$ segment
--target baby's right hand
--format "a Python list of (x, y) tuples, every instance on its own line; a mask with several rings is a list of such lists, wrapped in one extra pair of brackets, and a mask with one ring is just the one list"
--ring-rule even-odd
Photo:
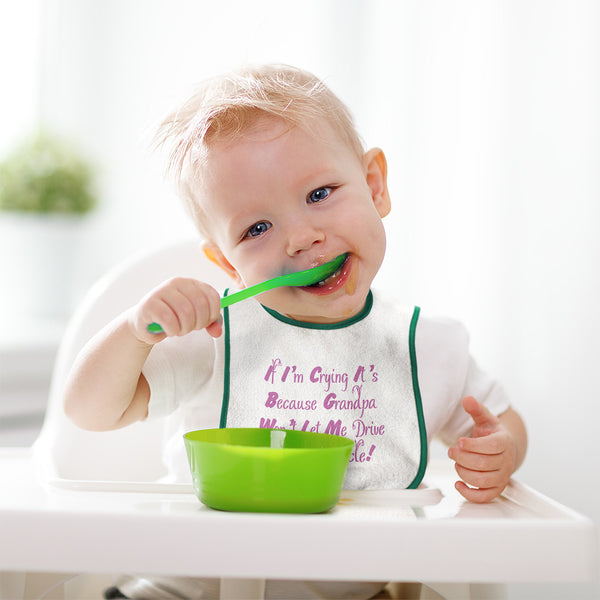
[[(220, 298), (218, 293), (212, 286), (191, 278), (172, 278), (156, 288), (143, 298), (131, 311), (129, 317), (129, 325), (135, 337), (146, 344), (154, 344), (170, 336), (183, 336), (194, 330), (206, 329), (208, 333), (214, 337), (219, 337), (223, 331), (220, 316)], [(152, 323), (159, 323), (164, 333), (150, 333), (147, 326)]]

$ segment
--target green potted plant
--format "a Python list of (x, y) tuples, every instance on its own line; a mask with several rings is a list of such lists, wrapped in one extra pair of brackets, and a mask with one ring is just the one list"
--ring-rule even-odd
[(83, 159), (71, 143), (58, 136), (42, 131), (26, 139), (0, 161), (0, 276), (3, 282), (3, 293), (0, 298), (1, 307), (26, 316), (56, 318), (65, 317), (70, 309), (74, 260), (78, 253), (77, 246), (84, 217), (95, 208), (97, 201), (93, 186), (93, 169), (90, 163)]
[(91, 211), (97, 202), (92, 190), (92, 167), (80, 157), (71, 144), (46, 132), (40, 132), (17, 147), (0, 163), (0, 210), (5, 211), (31, 213), (50, 215), (82, 215)]

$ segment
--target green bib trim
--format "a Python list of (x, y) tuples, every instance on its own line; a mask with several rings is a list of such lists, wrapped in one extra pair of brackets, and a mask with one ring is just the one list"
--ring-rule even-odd
[(316, 323), (300, 321), (291, 318), (281, 314), (265, 306), (261, 305), (263, 309), (276, 319), (287, 324), (298, 327), (310, 329), (325, 330), (332, 330), (345, 328), (362, 320), (370, 313), (373, 303), (373, 296), (371, 291), (369, 291), (364, 306), (359, 313), (349, 319), (334, 323)]
[[(226, 428), (227, 415), (229, 406), (230, 388), (230, 328), (229, 309), (227, 306), (223, 311), (223, 325), (224, 329), (223, 333), (224, 337), (224, 371), (223, 394), (222, 407), (219, 428)], [(228, 293), (229, 289), (226, 289), (224, 293), (225, 297)]]
[(418, 371), (415, 344), (415, 337), (417, 324), (420, 311), (420, 307), (415, 307), (411, 321), (409, 333), (409, 353), (410, 357), (413, 387), (419, 428), (421, 455), (420, 458), (419, 469), (414, 479), (406, 489), (416, 489), (422, 480), (426, 471), (428, 451), (427, 437), (420, 390), (418, 378)]

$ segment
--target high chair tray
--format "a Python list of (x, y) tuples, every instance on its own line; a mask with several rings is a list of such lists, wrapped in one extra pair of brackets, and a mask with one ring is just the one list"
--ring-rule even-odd
[[(227, 512), (208, 509), (192, 493), (127, 493), (122, 490), (91, 491), (72, 488), (78, 480), (62, 481), (57, 487), (41, 477), (29, 451), (0, 451), (0, 532), (0, 563), (3, 571), (114, 573), (128, 572), (179, 576), (266, 579), (312, 579), (370, 581), (431, 581), (486, 582), (509, 581), (588, 581), (597, 571), (596, 532), (592, 521), (513, 480), (503, 495), (487, 505), (474, 505), (465, 501), (454, 488), (456, 474), (450, 462), (428, 464), (427, 478), (434, 485), (415, 490), (343, 491), (336, 507), (325, 514), (276, 514)], [(437, 503), (415, 506), (415, 498), (430, 499), (442, 497)], [(153, 482), (152, 489), (165, 491), (165, 484)], [(134, 482), (134, 488), (141, 491), (145, 482)], [(102, 481), (91, 484), (101, 489)], [(259, 539), (262, 551), (255, 551)]]

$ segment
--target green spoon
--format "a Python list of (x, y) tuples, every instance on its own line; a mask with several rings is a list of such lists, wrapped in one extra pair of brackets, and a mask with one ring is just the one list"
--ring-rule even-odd
[[(264, 292), (278, 287), (289, 286), (295, 287), (308, 286), (316, 283), (328, 277), (340, 268), (348, 254), (343, 254), (329, 262), (313, 268), (276, 277), (221, 298), (221, 309)], [(148, 327), (148, 331), (152, 333), (162, 333), (164, 329), (157, 323), (151, 323)]]

